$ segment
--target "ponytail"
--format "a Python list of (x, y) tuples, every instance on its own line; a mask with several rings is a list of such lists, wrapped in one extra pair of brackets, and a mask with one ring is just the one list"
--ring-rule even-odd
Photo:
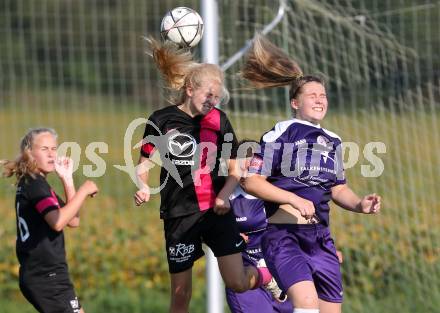
[(246, 57), (245, 64), (241, 72), (241, 76), (250, 82), (254, 88), (259, 89), (286, 86), (290, 86), (290, 90), (289, 94), (291, 99), (295, 98), (299, 93), (301, 88), (305, 83), (313, 81), (320, 83), (324, 85), (323, 80), (318, 77), (309, 75), (304, 76), (302, 71), (298, 64), (283, 51), (261, 35), (257, 35), (251, 48)]

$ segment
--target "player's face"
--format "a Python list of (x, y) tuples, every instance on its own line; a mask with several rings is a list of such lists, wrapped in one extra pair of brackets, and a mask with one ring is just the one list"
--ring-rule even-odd
[(41, 173), (46, 174), (55, 171), (55, 162), (57, 155), (57, 140), (52, 134), (48, 133), (41, 133), (36, 136), (33, 141), (31, 152), (32, 156), (36, 162), (37, 166)]
[(292, 99), (291, 104), (292, 108), (296, 110), (296, 117), (299, 119), (311, 122), (311, 123), (318, 124), (322, 121), (326, 114), (328, 105), (325, 87), (321, 84), (317, 82), (308, 82), (301, 87), (301, 92), (296, 99)]
[(222, 87), (221, 83), (217, 80), (206, 80), (201, 86), (197, 88), (193, 88), (189, 87), (187, 90), (187, 94), (190, 100), (190, 110), (194, 115), (205, 115), (211, 111), (214, 107), (220, 103), (222, 94)]

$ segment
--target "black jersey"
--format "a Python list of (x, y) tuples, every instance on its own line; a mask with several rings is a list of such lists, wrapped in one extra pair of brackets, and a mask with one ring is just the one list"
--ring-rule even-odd
[(225, 160), (234, 158), (237, 145), (237, 140), (232, 127), (225, 113), (215, 107), (209, 113), (203, 116), (192, 117), (183, 111), (177, 106), (170, 106), (153, 113), (149, 118), (145, 129), (143, 145), (141, 151), (142, 156), (149, 157), (155, 149), (159, 150), (162, 162), (161, 176), (160, 180), (161, 186), (161, 218), (166, 219), (186, 215), (200, 211), (204, 211), (214, 206), (216, 196), (224, 185), (228, 173), (225, 163), (220, 162), (221, 159)]
[(36, 175), (36, 179), (26, 174), (18, 183), (16, 197), (17, 231), (16, 252), (21, 268), (21, 272), (28, 277), (38, 277), (56, 270), (62, 273), (67, 273), (67, 266), (65, 252), (64, 236), (62, 231), (58, 232), (51, 228), (44, 218), (46, 213), (64, 206), (64, 202), (55, 193), (51, 188), (44, 177), (40, 175)]

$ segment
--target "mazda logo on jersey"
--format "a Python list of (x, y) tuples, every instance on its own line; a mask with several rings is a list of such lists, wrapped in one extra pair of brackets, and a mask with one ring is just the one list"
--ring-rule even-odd
[(195, 138), (187, 134), (179, 133), (169, 136), (168, 143), (168, 149), (171, 154), (177, 157), (181, 158), (185, 158), (193, 156), (195, 152), (197, 145)]

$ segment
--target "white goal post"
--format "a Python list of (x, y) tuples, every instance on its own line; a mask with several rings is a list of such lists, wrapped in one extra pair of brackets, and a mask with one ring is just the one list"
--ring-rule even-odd
[[(204, 31), (204, 35), (202, 39), (202, 56), (203, 62), (218, 64), (219, 60), (218, 7), (217, 0), (201, 0), (201, 12), (205, 27)], [(218, 269), (218, 265), (216, 259), (211, 250), (207, 247), (206, 252), (207, 264), (206, 262), (207, 284), (207, 313), (222, 313), (224, 306), (224, 290), (221, 276)], [(279, 0), (279, 6), (278, 13), (272, 21), (263, 28), (262, 33), (265, 34), (269, 33), (283, 18), (286, 8), (285, 0)], [(252, 39), (249, 39), (244, 46), (226, 61), (221, 67), (225, 71), (242, 57), (252, 45)]]

